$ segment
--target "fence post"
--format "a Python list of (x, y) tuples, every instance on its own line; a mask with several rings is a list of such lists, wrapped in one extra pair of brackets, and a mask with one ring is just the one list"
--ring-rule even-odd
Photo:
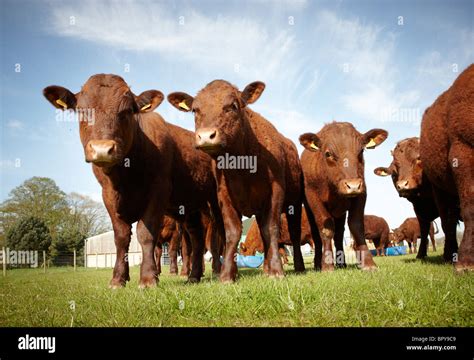
[(4, 246), (2, 249), (2, 254), (3, 270), (3, 276), (6, 276), (7, 263), (6, 260), (7, 262), (6, 255), (6, 251)]
[(46, 273), (46, 251), (43, 251), (43, 261), (44, 273)]
[(76, 252), (75, 248), (73, 253), (74, 257), (74, 271), (76, 271)]
[(98, 269), (98, 256), (97, 252), (95, 253), (96, 257), (96, 269)]

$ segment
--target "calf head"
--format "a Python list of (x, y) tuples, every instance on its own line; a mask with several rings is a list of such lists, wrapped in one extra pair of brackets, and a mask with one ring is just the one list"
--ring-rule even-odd
[(249, 104), (253, 103), (259, 98), (265, 87), (264, 83), (260, 82), (255, 82), (250, 84), (241, 92), (233, 85), (223, 80), (215, 80), (207, 85), (194, 97), (182, 92), (175, 92), (168, 95), (168, 101), (180, 111), (188, 112), (193, 111), (195, 119), (195, 146), (213, 156), (224, 152), (228, 152), (235, 144), (241, 143), (245, 133), (244, 119), (245, 115), (245, 107)]
[(401, 197), (408, 197), (416, 192), (420, 188), (422, 180), (422, 169), (420, 157), (420, 147), (419, 138), (413, 137), (400, 141), (392, 152), (393, 160), (388, 168), (383, 167), (379, 167), (374, 170), (374, 173), (379, 176), (386, 176), (391, 175), (393, 183), (396, 189)]
[(334, 122), (324, 126), (318, 134), (306, 133), (300, 136), (299, 141), (307, 150), (319, 153), (322, 158), (322, 166), (324, 166), (330, 186), (341, 195), (348, 197), (357, 196), (366, 192), (364, 177), (364, 162), (363, 153), (365, 149), (373, 149), (384, 141), (388, 135), (387, 131), (380, 129), (373, 129), (363, 134), (359, 133), (351, 123)]
[(251, 249), (250, 249), (243, 243), (241, 243), (240, 246), (240, 254), (246, 256), (252, 255), (251, 253)]
[(404, 229), (398, 228), (394, 229), (392, 229), (392, 231), (391, 236), (392, 236), (391, 240), (394, 244), (398, 245), (399, 243), (405, 239), (405, 234), (403, 230)]
[(134, 95), (125, 81), (117, 75), (98, 74), (90, 77), (82, 87), (81, 91), (75, 94), (63, 87), (57, 86), (48, 86), (43, 91), (44, 96), (53, 106), (59, 109), (75, 111), (78, 116), (81, 142), (83, 144), (86, 162), (90, 162), (100, 167), (111, 167), (122, 162), (132, 146), (136, 132), (136, 120), (135, 116), (139, 113), (152, 112), (162, 101), (164, 96), (161, 92), (154, 90), (145, 91), (138, 96)]

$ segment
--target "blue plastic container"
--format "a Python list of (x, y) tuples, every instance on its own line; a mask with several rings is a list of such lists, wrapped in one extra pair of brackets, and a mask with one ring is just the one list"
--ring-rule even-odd
[[(396, 246), (394, 247), (390, 247), (385, 249), (385, 255), (387, 256), (391, 256), (406, 255), (406, 247), (404, 246)], [(375, 249), (371, 250), (370, 251), (373, 256), (377, 256), (377, 250)]]
[[(263, 264), (264, 258), (263, 256), (244, 256), (240, 254), (237, 254), (236, 261), (238, 269), (239, 268), (257, 268), (261, 266)], [(224, 263), (222, 255), (220, 258), (221, 263)]]

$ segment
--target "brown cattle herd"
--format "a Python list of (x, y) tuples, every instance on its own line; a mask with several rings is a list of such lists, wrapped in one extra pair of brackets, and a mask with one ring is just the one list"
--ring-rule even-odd
[[(178, 251), (183, 261), (181, 275), (187, 276), (189, 282), (200, 282), (204, 269), (203, 255), (207, 249), (212, 255), (212, 269), (222, 283), (235, 282), (237, 275), (236, 254), (251, 255), (264, 252), (264, 272), (270, 277), (284, 277), (283, 262), (287, 263), (285, 245), (292, 245), (295, 272), (306, 271), (300, 245), (309, 244), (314, 248), (314, 269), (325, 271), (346, 266), (343, 238), (346, 219), (352, 237), (358, 265), (363, 270), (374, 270), (376, 266), (365, 240), (372, 241), (379, 255), (384, 255), (384, 249), (405, 240), (414, 251), (420, 238), (417, 258), (426, 258), (429, 235), (435, 251), (433, 222), (438, 216), (445, 236), (444, 260), (453, 264), (457, 272), (474, 271), (474, 66), (472, 63), (423, 114), (420, 136), (400, 140), (392, 151), (393, 160), (388, 167), (378, 167), (373, 171), (380, 176), (390, 176), (399, 195), (412, 203), (417, 218), (409, 218), (392, 231), (382, 217), (364, 214), (368, 191), (364, 176), (364, 150), (376, 147), (387, 139), (389, 133), (381, 128), (360, 132), (349, 122), (334, 122), (300, 135), (299, 140), (303, 150), (301, 158), (294, 143), (279, 132), (272, 123), (248, 107), (261, 97), (266, 84), (256, 81), (241, 90), (224, 80), (213, 80), (194, 96), (179, 91), (169, 94), (166, 100), (178, 110), (192, 113), (195, 121), (195, 133), (165, 121), (155, 110), (165, 98), (159, 90), (148, 90), (136, 96), (122, 78), (116, 75), (99, 74), (91, 76), (76, 94), (61, 86), (48, 86), (43, 91), (44, 96), (57, 109), (76, 112), (85, 158), (102, 188), (102, 197), (112, 223), (117, 255), (110, 288), (122, 287), (130, 280), (127, 256), (133, 223), (137, 222), (137, 237), (142, 249), (139, 286), (143, 288), (156, 285), (161, 269), (160, 260), (164, 243), (168, 243), (171, 274), (178, 274)], [(256, 216), (244, 242), (239, 245), (242, 233), (242, 216)], [(458, 249), (456, 230), (459, 221), (464, 222), (464, 233)]]

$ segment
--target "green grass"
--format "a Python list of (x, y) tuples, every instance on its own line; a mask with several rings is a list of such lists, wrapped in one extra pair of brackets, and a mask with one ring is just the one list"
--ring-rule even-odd
[[(39, 269), (9, 270), (6, 278), (0, 278), (0, 326), (56, 326), (63, 327), (76, 326), (325, 326), (474, 326), (474, 274), (454, 274), (452, 266), (443, 264), (439, 253), (433, 254), (423, 263), (414, 259), (414, 255), (380, 258), (374, 258), (380, 269), (370, 274), (351, 267), (330, 273), (323, 273), (310, 270), (303, 275), (295, 275), (289, 267), (283, 280), (267, 279), (260, 270), (240, 269), (238, 282), (230, 285), (223, 285), (210, 277), (208, 265), (205, 276), (200, 284), (185, 284), (185, 279), (168, 275), (166, 266), (157, 288), (145, 290), (138, 290), (139, 268), (131, 268), (131, 281), (126, 288), (113, 291), (106, 288), (112, 273), (111, 269), (80, 269), (75, 273), (69, 268), (48, 269), (47, 275)], [(306, 258), (307, 268), (311, 269), (311, 258)], [(70, 308), (70, 301), (75, 301), (75, 311)]]

